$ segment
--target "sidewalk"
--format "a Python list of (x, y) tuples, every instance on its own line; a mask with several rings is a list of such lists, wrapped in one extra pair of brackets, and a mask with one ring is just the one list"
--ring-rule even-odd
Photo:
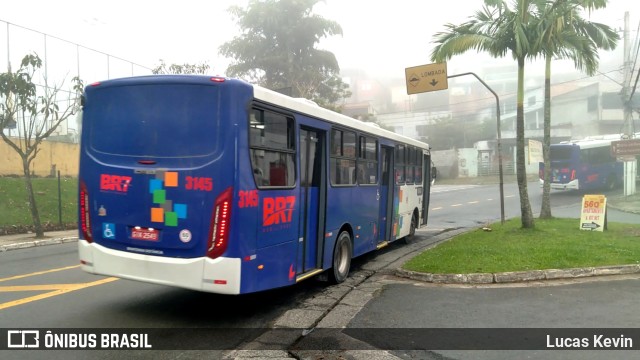
[(640, 214), (640, 193), (636, 193), (635, 195), (624, 197), (626, 196), (621, 195), (615, 196), (607, 199), (607, 205), (612, 208), (629, 213)]
[(46, 239), (36, 239), (34, 233), (22, 234), (16, 234), (0, 236), (0, 252), (6, 252), (4, 251), (40, 246), (58, 244), (77, 241), (78, 237), (78, 230), (67, 230), (63, 231), (53, 231), (45, 233)]

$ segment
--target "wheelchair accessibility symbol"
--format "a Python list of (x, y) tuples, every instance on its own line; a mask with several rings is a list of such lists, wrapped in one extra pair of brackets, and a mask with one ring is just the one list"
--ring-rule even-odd
[(103, 238), (108, 239), (115, 239), (115, 224), (111, 223), (103, 223), (102, 226), (103, 234)]

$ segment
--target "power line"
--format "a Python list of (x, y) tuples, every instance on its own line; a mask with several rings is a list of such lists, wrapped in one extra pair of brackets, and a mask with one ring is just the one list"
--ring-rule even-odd
[[(480, 98), (471, 100), (467, 100), (454, 103), (445, 104), (431, 107), (419, 108), (414, 109), (410, 112), (430, 111), (428, 112), (446, 111), (448, 110), (436, 110), (439, 109), (447, 109), (453, 106), (457, 106), (466, 104), (470, 104), (480, 102), (487, 102), (495, 99), (492, 97), (487, 96), (487, 97)], [(617, 68), (603, 73), (599, 72), (598, 71), (599, 75), (593, 76), (586, 76), (581, 78), (559, 82), (551, 84), (552, 87), (555, 86), (576, 82), (596, 77), (597, 76), (604, 76), (617, 83), (617, 82), (606, 75), (607, 74), (621, 71), (621, 68)], [(398, 118), (402, 118), (402, 115), (407, 113), (407, 111), (396, 111), (394, 112), (377, 113), (376, 116), (385, 115), (398, 115)], [(502, 97), (509, 97), (517, 95), (517, 92), (510, 92), (501, 94)], [(471, 113), (477, 113), (479, 109), (475, 108), (476, 109), (469, 109), (468, 112)], [(540, 103), (537, 100), (536, 103)]]
[[(636, 64), (637, 62), (640, 49), (640, 37), (638, 37), (638, 40), (636, 44), (636, 52), (634, 62), (634, 64), (631, 70), (631, 75), (635, 70), (636, 72)], [(627, 101), (632, 101), (638, 82), (638, 80), (640, 76), (640, 68), (637, 73), (636, 79), (633, 87), (631, 90), (631, 92)], [(638, 27), (637, 34), (640, 33), (640, 23), (639, 21)]]

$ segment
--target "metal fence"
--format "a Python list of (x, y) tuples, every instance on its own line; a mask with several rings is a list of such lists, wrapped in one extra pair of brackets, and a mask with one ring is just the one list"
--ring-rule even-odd
[[(120, 77), (151, 74), (151, 68), (69, 41), (32, 29), (0, 20), (0, 54), (2, 54), (2, 49), (6, 49), (6, 56), (0, 56), (0, 73), (9, 70), (15, 71), (20, 65), (22, 58), (26, 55), (35, 53), (44, 61), (41, 68), (34, 76), (34, 80), (40, 92), (48, 88), (60, 88), (61, 99), (57, 99), (63, 107), (68, 95), (73, 93), (72, 79), (76, 76), (82, 80), (85, 85), (96, 81)], [(72, 116), (58, 128), (49, 140), (54, 141), (77, 142), (79, 127), (76, 117)], [(5, 133), (10, 136), (20, 136), (18, 129), (4, 129)]]

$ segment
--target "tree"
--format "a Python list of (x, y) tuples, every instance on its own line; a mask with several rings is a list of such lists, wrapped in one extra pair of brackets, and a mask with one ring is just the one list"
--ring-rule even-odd
[(219, 51), (222, 55), (233, 59), (227, 70), (229, 76), (240, 77), (273, 90), (287, 93), (292, 96), (308, 98), (322, 106), (335, 109), (339, 106), (338, 101), (351, 95), (346, 84), (339, 77), (339, 66), (335, 56), (332, 52), (315, 48), (321, 39), (333, 35), (342, 35), (342, 28), (337, 22), (312, 14), (312, 8), (321, 0), (250, 0), (246, 9), (238, 6), (229, 7), (229, 12), (237, 21), (242, 33), (220, 46)]
[(160, 59), (160, 65), (151, 70), (153, 74), (205, 74), (209, 71), (210, 67), (207, 63), (196, 64), (188, 64), (186, 63), (181, 65), (177, 64), (171, 64), (168, 68), (163, 59)]
[(459, 25), (446, 24), (447, 30), (434, 35), (436, 46), (432, 52), (431, 57), (432, 61), (445, 61), (456, 55), (461, 54), (471, 49), (488, 52), (492, 57), (503, 57), (509, 52), (518, 66), (516, 122), (516, 174), (520, 197), (521, 221), (523, 228), (533, 228), (535, 225), (527, 190), (524, 145), (524, 79), (525, 61), (536, 56), (534, 45), (538, 35), (535, 21), (538, 16), (537, 9), (534, 5), (534, 0), (513, 0), (510, 7), (504, 0), (485, 0), (483, 8), (475, 13), (468, 21)]
[[(82, 82), (78, 77), (73, 78), (73, 92), (69, 92), (65, 108), (61, 110), (58, 99), (58, 94), (62, 91), (60, 86), (49, 87), (45, 78), (45, 86), (39, 91), (33, 80), (35, 74), (42, 66), (42, 61), (36, 53), (25, 56), (16, 72), (9, 70), (5, 73), (0, 74), (0, 135), (5, 143), (18, 153), (22, 161), (23, 171), (31, 215), (34, 225), (37, 239), (45, 236), (40, 219), (32, 182), (30, 167), (39, 152), (39, 145), (56, 130), (60, 124), (75, 113), (79, 106), (78, 100), (82, 91)], [(15, 124), (18, 131), (18, 138), (10, 138), (4, 133), (4, 129)]]
[(550, 94), (551, 62), (552, 58), (568, 58), (573, 60), (577, 69), (582, 70), (590, 76), (596, 72), (598, 65), (598, 58), (597, 48), (609, 50), (614, 49), (620, 36), (612, 29), (606, 25), (587, 21), (580, 16), (580, 11), (585, 9), (589, 11), (606, 7), (607, 0), (557, 0), (551, 3), (547, 1), (540, 1), (538, 5), (541, 16), (538, 27), (540, 36), (537, 46), (545, 58), (545, 91), (544, 114), (543, 156), (544, 166), (544, 183), (540, 218), (551, 218), (550, 193), (551, 167), (550, 161), (551, 125), (551, 103)]

